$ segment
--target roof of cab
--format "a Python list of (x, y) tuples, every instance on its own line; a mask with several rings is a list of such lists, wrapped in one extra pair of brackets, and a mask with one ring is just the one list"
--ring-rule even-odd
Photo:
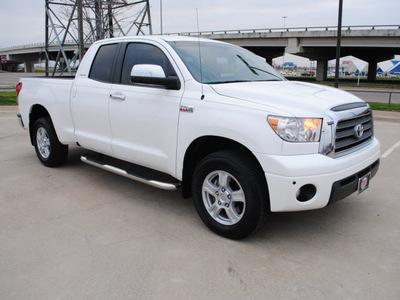
[(192, 41), (199, 42), (197, 41), (206, 42), (222, 43), (222, 42), (209, 39), (202, 38), (196, 37), (192, 37), (177, 35), (144, 35), (142, 36), (128, 36), (113, 38), (105, 39), (97, 41), (93, 44), (100, 43), (116, 42), (129, 41), (147, 41), (145, 40), (152, 41), (163, 41), (167, 42), (178, 41)]

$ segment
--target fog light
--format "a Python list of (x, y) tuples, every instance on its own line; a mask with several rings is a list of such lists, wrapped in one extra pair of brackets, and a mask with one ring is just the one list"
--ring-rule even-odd
[(311, 184), (308, 184), (303, 186), (297, 191), (296, 196), (297, 200), (301, 202), (305, 202), (310, 200), (315, 196), (316, 192), (316, 188), (315, 186)]

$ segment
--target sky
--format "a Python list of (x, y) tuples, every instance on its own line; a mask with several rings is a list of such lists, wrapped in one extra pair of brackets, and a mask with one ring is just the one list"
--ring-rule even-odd
[[(339, 0), (240, 0), (192, 0), (186, 1), (178, 0), (150, 0), (153, 33), (159, 34), (161, 30), (160, 23), (160, 3), (162, 2), (163, 33), (174, 33), (192, 31), (197, 31), (196, 8), (198, 12), (200, 31), (248, 29), (279, 28), (325, 26), (336, 26), (338, 22), (338, 8)], [(45, 36), (44, 26), (45, 21), (44, 0), (0, 0), (1, 7), (0, 28), (0, 48), (27, 44), (44, 42)], [(400, 25), (400, 0), (343, 0), (343, 25)]]

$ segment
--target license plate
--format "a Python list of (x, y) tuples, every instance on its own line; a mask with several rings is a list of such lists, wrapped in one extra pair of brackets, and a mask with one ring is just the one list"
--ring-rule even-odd
[(366, 174), (366, 175), (359, 179), (358, 189), (358, 193), (360, 193), (367, 189), (369, 186), (370, 179), (371, 175), (371, 173)]

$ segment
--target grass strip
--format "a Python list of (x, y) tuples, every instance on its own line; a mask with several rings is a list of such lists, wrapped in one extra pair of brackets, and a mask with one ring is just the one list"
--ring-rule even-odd
[(387, 103), (369, 102), (368, 103), (372, 109), (373, 110), (385, 111), (389, 111), (400, 112), (400, 104), (396, 103), (389, 104)]
[(0, 106), (16, 106), (17, 104), (17, 95), (15, 91), (1, 91), (0, 94)]
[[(17, 96), (15, 91), (3, 91), (1, 92), (0, 93), (0, 106), (16, 106), (17, 104)], [(400, 112), (400, 104), (394, 103), (389, 106), (388, 103), (368, 102), (372, 109), (374, 110), (387, 111), (391, 111)]]

